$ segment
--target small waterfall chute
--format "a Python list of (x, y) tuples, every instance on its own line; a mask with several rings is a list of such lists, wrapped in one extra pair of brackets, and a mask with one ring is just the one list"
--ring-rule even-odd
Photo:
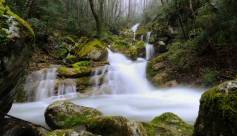
[(154, 57), (155, 56), (155, 52), (154, 47), (151, 43), (150, 45), (149, 42), (151, 32), (148, 32), (147, 34), (145, 44), (146, 42), (146, 60), (147, 60)]

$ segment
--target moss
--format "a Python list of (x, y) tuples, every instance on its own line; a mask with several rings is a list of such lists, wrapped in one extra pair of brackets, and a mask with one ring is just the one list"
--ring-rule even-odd
[(155, 74), (152, 68), (153, 63), (152, 62), (148, 62), (147, 65), (148, 73), (150, 77), (153, 77)]
[(186, 123), (180, 118), (176, 115), (170, 112), (168, 112), (161, 114), (162, 115), (156, 117), (151, 121), (148, 123), (151, 125), (155, 128), (161, 129), (162, 128), (167, 130), (167, 132), (169, 131), (173, 133), (174, 133), (191, 134), (193, 131), (193, 126), (189, 125)]
[(139, 41), (137, 40), (133, 43), (133, 47), (134, 46), (137, 48), (142, 47), (140, 48), (145, 48), (145, 44), (146, 45), (143, 41)]
[(1, 0), (0, 3), (0, 15), (2, 15), (7, 8), (8, 11), (6, 13), (7, 15), (15, 17), (15, 21), (19, 22), (18, 23), (18, 27), (20, 28), (20, 33), (21, 33), (25, 36), (30, 38), (32, 42), (33, 41), (35, 40), (35, 37), (33, 29), (21, 18), (17, 15), (10, 11), (9, 7), (8, 6), (4, 7), (3, 4), (4, 1), (5, 3), (5, 0)]
[(76, 60), (76, 56), (72, 55), (71, 55), (67, 57), (66, 58), (67, 63), (72, 63)]
[(87, 54), (93, 50), (93, 49), (100, 50), (106, 50), (107, 51), (105, 46), (103, 46), (99, 40), (95, 39), (94, 40), (89, 42), (84, 45), (83, 46), (79, 52), (77, 54), (78, 57), (81, 58), (87, 56)]
[(130, 52), (130, 56), (132, 60), (137, 60), (137, 53), (136, 49), (132, 46), (130, 46), (129, 50), (130, 48), (129, 54)]
[(39, 59), (38, 62), (43, 63), (47, 62), (43, 59)]
[(154, 136), (154, 129), (151, 125), (147, 124), (149, 123), (141, 122), (142, 126), (143, 126), (147, 133), (147, 136)]
[(142, 35), (148, 32), (149, 32), (149, 30), (147, 26), (142, 26), (140, 27), (139, 27), (136, 33), (136, 35)]
[(25, 85), (23, 84), (21, 84), (18, 88), (16, 97), (15, 98), (16, 102), (22, 103), (23, 102), (27, 101), (28, 95), (26, 90), (25, 89)]
[(164, 61), (164, 59), (162, 55), (160, 55), (154, 59), (156, 63), (158, 63)]
[(67, 72), (66, 68), (64, 67), (60, 67), (59, 69), (58, 67), (58, 72), (61, 74), (66, 74)]
[(128, 129), (127, 122), (129, 121), (125, 118), (120, 116), (107, 116), (107, 117), (89, 118), (85, 121), (86, 129), (87, 130), (95, 134), (97, 134), (105, 136), (112, 136), (110, 135), (117, 136), (127, 135), (129, 134)]
[(73, 67), (76, 73), (80, 73), (84, 72), (87, 68), (86, 66), (82, 66), (81, 63), (83, 62), (79, 62), (71, 65), (73, 66)]
[(88, 85), (89, 85), (91, 78), (92, 77), (81, 77), (83, 78), (78, 78), (77, 83), (77, 84)]
[(67, 54), (68, 53), (68, 49), (66, 47), (64, 48), (58, 48), (54, 53), (58, 58), (59, 59), (63, 59)]
[[(93, 115), (99, 116), (103, 114), (99, 111), (98, 110), (85, 107), (84, 109), (83, 107), (83, 114), (74, 114), (69, 117), (66, 116), (62, 113), (58, 113), (55, 118), (57, 122), (64, 122), (60, 125), (64, 128), (72, 128), (76, 126), (79, 126), (84, 124), (86, 119), (88, 119), (88, 115), (95, 114)], [(67, 107), (68, 107), (65, 102), (67, 110), (70, 110)]]
[(47, 136), (61, 136), (65, 135), (65, 132), (66, 134), (69, 130), (70, 131), (74, 129), (68, 129), (66, 130), (55, 130), (46, 135)]

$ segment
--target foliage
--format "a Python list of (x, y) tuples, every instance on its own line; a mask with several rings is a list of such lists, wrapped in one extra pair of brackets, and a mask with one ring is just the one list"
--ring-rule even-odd
[(216, 83), (216, 78), (218, 74), (213, 70), (211, 68), (207, 68), (205, 69), (201, 69), (204, 73), (201, 74), (202, 78), (200, 81), (202, 83), (206, 84), (210, 84), (215, 85)]

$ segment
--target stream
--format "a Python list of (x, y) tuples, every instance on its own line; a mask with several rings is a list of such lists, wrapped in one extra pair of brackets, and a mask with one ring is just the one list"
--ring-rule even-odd
[[(204, 90), (200, 90), (187, 88), (177, 88), (166, 90), (156, 89), (147, 81), (146, 76), (146, 59), (153, 56), (153, 51), (146, 51), (151, 53), (151, 55), (147, 55), (145, 59), (139, 57), (137, 61), (132, 61), (127, 59), (124, 55), (118, 53), (114, 53), (109, 50), (109, 56), (108, 60), (110, 63), (110, 65), (106, 67), (108, 72), (106, 74), (104, 79), (104, 83), (99, 89), (102, 95), (74, 97), (69, 98), (65, 97), (55, 97), (53, 96), (47, 99), (43, 96), (40, 97), (39, 101), (35, 102), (21, 103), (14, 103), (9, 113), (11, 115), (43, 126), (48, 127), (45, 122), (44, 116), (44, 112), (48, 105), (52, 103), (57, 100), (62, 100), (66, 99), (78, 105), (94, 108), (102, 112), (104, 116), (123, 116), (130, 120), (135, 120), (140, 121), (147, 122), (151, 121), (154, 117), (158, 116), (165, 112), (172, 112), (177, 115), (189, 124), (194, 124), (198, 114), (199, 106), (199, 100)], [(74, 91), (70, 92), (75, 96), (80, 95)], [(153, 46), (149, 45), (149, 49), (153, 49), (154, 50)]]

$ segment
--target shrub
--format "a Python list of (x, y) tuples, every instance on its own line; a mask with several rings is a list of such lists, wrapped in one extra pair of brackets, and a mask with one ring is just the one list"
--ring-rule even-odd
[(215, 85), (216, 83), (216, 78), (218, 74), (213, 70), (209, 68), (205, 68), (207, 69), (202, 69), (203, 73), (202, 72), (201, 77), (202, 79), (200, 81), (201, 83)]

